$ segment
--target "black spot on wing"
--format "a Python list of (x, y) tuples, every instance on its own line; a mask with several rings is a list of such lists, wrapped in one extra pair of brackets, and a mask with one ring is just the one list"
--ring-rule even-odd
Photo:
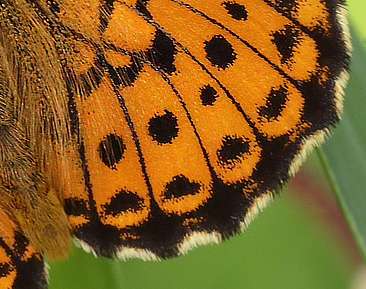
[(300, 29), (294, 26), (290, 25), (286, 25), (285, 28), (275, 32), (272, 35), (272, 41), (276, 46), (278, 51), (281, 55), (281, 63), (285, 63), (289, 61), (293, 55), (294, 53), (294, 49), (299, 43), (299, 37), (301, 33)]
[(231, 1), (226, 1), (222, 3), (222, 4), (227, 11), (230, 16), (234, 19), (239, 20), (243, 20), (243, 21), (247, 20), (247, 12), (244, 5), (236, 3), (237, 2)]
[(217, 152), (218, 159), (220, 164), (225, 166), (230, 165), (232, 166), (236, 164), (234, 163), (240, 162), (245, 153), (246, 154), (249, 153), (249, 141), (241, 137), (233, 136), (225, 136), (222, 141), (222, 144), (220, 148)]
[(191, 181), (186, 177), (183, 175), (178, 175), (173, 177), (172, 181), (169, 182), (165, 187), (164, 194), (167, 199), (176, 198), (178, 198), (185, 195), (193, 195), (198, 193), (201, 187), (199, 183), (192, 181)]
[(231, 44), (221, 35), (215, 35), (208, 41), (204, 41), (205, 47), (204, 47), (206, 54), (206, 58), (210, 61), (213, 66), (217, 66), (220, 69), (225, 69), (232, 65), (236, 59), (236, 54)]
[(139, 196), (134, 193), (121, 189), (117, 194), (113, 196), (108, 204), (103, 205), (101, 206), (105, 209), (104, 212), (107, 215), (117, 216), (117, 215), (126, 211), (136, 210), (140, 209), (142, 204), (143, 204), (143, 200)]
[(269, 121), (270, 120), (276, 119), (277, 117), (281, 115), (282, 110), (285, 108), (286, 102), (288, 100), (287, 95), (288, 91), (286, 87), (282, 86), (278, 87), (280, 88), (272, 88), (268, 97), (266, 101), (266, 105), (259, 108), (259, 114), (260, 116), (265, 118)]
[(177, 70), (174, 64), (174, 59), (177, 51), (173, 42), (168, 36), (161, 31), (157, 29), (152, 48), (147, 52), (148, 60), (158, 68), (169, 74), (171, 74)]
[(216, 100), (216, 99), (218, 96), (217, 92), (213, 87), (209, 85), (206, 85), (200, 88), (200, 97), (203, 105), (205, 106), (209, 105), (212, 106)]
[(99, 152), (99, 156), (103, 163), (110, 168), (115, 168), (115, 165), (122, 159), (124, 151), (126, 150), (126, 147), (123, 142), (122, 137), (116, 134), (109, 134), (99, 143), (98, 152)]
[(163, 144), (172, 143), (172, 140), (178, 136), (178, 131), (179, 131), (178, 127), (177, 118), (172, 112), (165, 110), (165, 113), (162, 115), (156, 115), (149, 120), (148, 127), (148, 132), (151, 137), (159, 144)]

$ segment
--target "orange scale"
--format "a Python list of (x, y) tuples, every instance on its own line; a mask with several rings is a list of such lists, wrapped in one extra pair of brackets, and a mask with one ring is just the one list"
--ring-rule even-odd
[[(107, 224), (118, 224), (119, 228), (136, 224), (147, 217), (149, 204), (149, 200), (147, 188), (142, 172), (134, 141), (117, 97), (108, 78), (104, 78), (100, 84), (98, 89), (88, 97), (84, 99), (78, 104), (80, 116), (80, 124), (85, 150), (86, 161), (88, 168), (93, 195), (97, 210), (102, 217), (105, 214), (103, 206), (109, 203), (112, 197), (114, 196), (122, 189), (135, 193), (144, 201), (144, 208), (141, 213), (133, 217), (127, 212), (115, 218), (111, 216), (105, 219)], [(123, 148), (120, 148), (121, 157), (109, 166), (101, 156), (102, 142), (112, 135), (121, 139)], [(109, 153), (115, 154), (114, 150)]]
[[(196, 135), (184, 109), (177, 96), (172, 89), (154, 69), (147, 67), (145, 71), (139, 75), (139, 77), (134, 83), (133, 87), (126, 87), (121, 92), (125, 99), (133, 123), (140, 141), (142, 153), (146, 164), (146, 170), (151, 183), (155, 199), (164, 211), (179, 213), (189, 211), (204, 203), (210, 195), (209, 188), (211, 180), (211, 176), (204, 156)], [(191, 182), (196, 182), (201, 184), (200, 192), (190, 199), (190, 203), (183, 198), (173, 201), (178, 202), (176, 206), (168, 204), (164, 194), (166, 184), (173, 180), (173, 178), (180, 175), (186, 176)], [(159, 131), (160, 126), (171, 125), (172, 136), (168, 130)], [(154, 127), (158, 130), (157, 134), (162, 134), (161, 136), (152, 134)], [(154, 122), (161, 123), (161, 125), (154, 126)], [(165, 141), (164, 137), (164, 133), (168, 133)], [(154, 86), (150, 85), (154, 82)]]

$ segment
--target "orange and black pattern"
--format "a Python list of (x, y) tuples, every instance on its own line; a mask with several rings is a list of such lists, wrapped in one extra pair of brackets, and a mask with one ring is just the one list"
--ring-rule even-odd
[[(342, 104), (342, 88), (344, 84), (349, 56), (346, 21), (340, 0), (119, 0), (0, 0), (5, 27), (20, 55), (31, 55), (28, 41), (19, 43), (22, 21), (15, 19), (14, 14), (30, 15), (28, 25), (32, 31), (42, 31), (51, 48), (46, 56), (55, 61), (55, 77), (61, 88), (57, 97), (47, 97), (48, 89), (31, 94), (46, 106), (57, 98), (63, 108), (41, 116), (45, 129), (40, 138), (48, 139), (54, 151), (41, 157), (26, 144), (41, 180), (35, 187), (45, 184), (63, 205), (71, 230), (70, 235), (98, 254), (108, 257), (158, 259), (176, 256), (201, 243), (220, 241), (244, 229), (256, 212), (297, 169), (310, 146), (322, 140), (322, 136), (339, 120)], [(0, 288), (44, 288), (45, 280), (41, 254), (62, 255), (40, 236), (37, 251), (26, 241), (36, 237), (26, 233), (22, 220), (10, 211), (10, 217), (14, 222), (14, 237), (1, 232), (1, 265)], [(50, 68), (31, 56), (29, 71), (36, 73), (39, 66), (44, 65), (37, 77), (48, 88), (53, 87), (43, 72)], [(33, 138), (25, 119), (25, 138)], [(58, 141), (57, 130), (66, 141)], [(14, 210), (21, 210), (15, 201)], [(60, 129), (64, 118), (66, 125)]]
[(3, 211), (0, 211), (0, 215), (1, 219), (0, 224), (0, 274), (0, 288), (25, 288), (38, 289), (45, 288), (46, 284), (46, 276), (44, 271), (45, 267), (42, 256), (38, 253), (35, 248), (27, 239), (14, 225), (9, 219)]

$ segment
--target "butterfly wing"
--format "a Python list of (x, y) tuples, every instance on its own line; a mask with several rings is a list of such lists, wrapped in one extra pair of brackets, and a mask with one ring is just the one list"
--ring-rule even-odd
[[(55, 191), (63, 196), (67, 215), (76, 237), (85, 247), (108, 257), (157, 259), (179, 255), (199, 244), (217, 242), (245, 228), (258, 211), (268, 203), (274, 193), (297, 169), (307, 151), (322, 139), (329, 128), (338, 121), (342, 105), (342, 88), (347, 75), (348, 49), (347, 27), (340, 1), (300, 0), (181, 1), (177, 0), (121, 1), (40, 1), (22, 5), (32, 16), (29, 27), (35, 20), (48, 44), (43, 56), (55, 66), (54, 72), (47, 63), (43, 63), (44, 71), (49, 72), (50, 79), (41, 74), (46, 84), (42, 91), (50, 91), (49, 103), (54, 103), (51, 131), (58, 130), (63, 141), (58, 143), (46, 140), (56, 148), (44, 150), (44, 146), (36, 146), (36, 155), (49, 150), (54, 156), (45, 155), (44, 178)], [(65, 125), (67, 103), (69, 124)]]
[(11, 221), (5, 213), (1, 209), (0, 214), (0, 289), (22, 289), (26, 288), (33, 289), (39, 289), (46, 288), (47, 283), (46, 278), (45, 267), (42, 256), (38, 253), (34, 247)]
[[(34, 208), (26, 195), (22, 195), (32, 214), (26, 210), (20, 216), (34, 216), (34, 220), (21, 217), (18, 221), (27, 220), (21, 230), (0, 210), (0, 288), (44, 288), (46, 282), (43, 260), (33, 245), (50, 255), (61, 256), (67, 251), (67, 247), (51, 252), (63, 237), (68, 242), (68, 224), (59, 201), (64, 201), (65, 210), (75, 236), (85, 248), (109, 257), (155, 259), (177, 256), (197, 245), (221, 240), (244, 229), (252, 219), (270, 200), (275, 192), (299, 167), (307, 151), (322, 140), (328, 129), (338, 121), (342, 108), (342, 90), (347, 77), (349, 47), (346, 22), (340, 0), (239, 0), (235, 1), (205, 0), (48, 1), (34, 0), (31, 5), (26, 1), (7, 1), (0, 11), (5, 31), (11, 31), (11, 43), (0, 38), (2, 47), (15, 46), (17, 54), (7, 51), (11, 62), (18, 56), (21, 60), (7, 66), (16, 71), (10, 75), (18, 75), (23, 67), (25, 78), (12, 77), (19, 87), (27, 87), (29, 92), (18, 98), (7, 97), (10, 107), (1, 112), (14, 113), (14, 121), (24, 126), (22, 144), (30, 158), (37, 181), (30, 185), (45, 209)], [(31, 232), (40, 211), (45, 219), (61, 233), (50, 243), (51, 228), (43, 237)], [(23, 233), (38, 238), (40, 244), (31, 244)], [(64, 222), (55, 222), (52, 216), (63, 216)], [(17, 168), (30, 170), (30, 166), (22, 165)]]
[(82, 173), (85, 185), (66, 195), (66, 208), (77, 237), (84, 246), (106, 256), (135, 257), (153, 259), (178, 255), (198, 244), (216, 242), (245, 228), (254, 215), (271, 200), (272, 194), (298, 167), (307, 151), (322, 140), (326, 131), (338, 121), (341, 108), (342, 86), (345, 80), (348, 55), (346, 27), (341, 25), (342, 6), (336, 1), (271, 1), (267, 0), (235, 1), (193, 1), (151, 0), (147, 1), (126, 1), (103, 4), (96, 1), (89, 8), (97, 14), (87, 13), (71, 1), (60, 1), (58, 6), (48, 7), (73, 38), (77, 48), (67, 56), (68, 82), (76, 85), (70, 87), (70, 102), (75, 132), (78, 136)]

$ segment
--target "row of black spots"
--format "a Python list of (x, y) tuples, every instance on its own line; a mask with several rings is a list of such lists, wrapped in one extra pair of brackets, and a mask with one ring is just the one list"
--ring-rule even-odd
[[(177, 117), (171, 112), (166, 109), (163, 114), (160, 115), (156, 114), (149, 120), (147, 129), (149, 134), (155, 142), (159, 145), (168, 144), (172, 144), (173, 139), (175, 139), (178, 135), (179, 128), (178, 127)], [(99, 156), (101, 160), (105, 165), (111, 169), (116, 169), (116, 165), (120, 162), (123, 157), (126, 149), (122, 136), (112, 133), (105, 136), (100, 142), (97, 149)]]
[(300, 41), (301, 32), (300, 28), (297, 27), (293, 25), (285, 25), (285, 27), (284, 28), (273, 33), (272, 34), (272, 40), (270, 41), (276, 45), (277, 49), (281, 56), (281, 63), (284, 64), (289, 62), (293, 56), (294, 54), (295, 48), (299, 45)]
[(221, 3), (221, 4), (227, 11), (227, 12), (231, 17), (232, 18), (236, 20), (240, 20), (244, 21), (247, 20), (248, 14), (248, 13), (244, 5), (236, 3), (235, 1), (226, 1)]
[[(179, 130), (177, 117), (171, 112), (165, 109), (163, 114), (156, 114), (148, 121), (148, 133), (156, 143), (160, 145), (167, 144), (172, 144), (172, 141), (178, 136)], [(115, 168), (115, 165), (121, 160), (126, 149), (121, 136), (114, 134), (109, 134), (100, 142), (98, 148), (99, 156), (103, 163), (110, 168)], [(201, 98), (204, 105), (211, 105), (215, 100), (217, 93), (215, 89), (208, 85), (201, 88)], [(228, 154), (226, 153), (228, 145), (224, 140), (222, 150), (222, 159), (224, 162), (228, 160)], [(235, 148), (232, 144), (231, 149)]]
[[(176, 71), (176, 67), (174, 65), (174, 56), (178, 53), (172, 40), (164, 32), (157, 30), (150, 56), (147, 54), (150, 61), (165, 72), (170, 74)], [(236, 58), (236, 54), (233, 49), (232, 45), (221, 35), (215, 35), (209, 40), (204, 42), (207, 60), (208, 58), (212, 65), (222, 69), (224, 69), (233, 64)], [(226, 1), (221, 3), (231, 17), (237, 20), (247, 20), (247, 12), (244, 6), (233, 1)], [(152, 18), (146, 7), (148, 1), (137, 1), (136, 8), (148, 19)]]
[(83, 96), (88, 96), (93, 92), (98, 89), (104, 74), (104, 69), (102, 65), (98, 59), (96, 59), (94, 63), (86, 72), (79, 75), (77, 79), (78, 80), (80, 80), (74, 85), (80, 85), (80, 89), (83, 93)]
[[(151, 137), (155, 141), (160, 145), (167, 144), (172, 144), (172, 142), (178, 135), (179, 129), (178, 125), (177, 118), (171, 111), (165, 110), (163, 115), (156, 115), (148, 121), (148, 132)], [(223, 166), (227, 166), (234, 167), (236, 163), (242, 161), (245, 155), (250, 154), (250, 149), (249, 140), (242, 137), (236, 136), (228, 136), (223, 136), (221, 147), (218, 149), (217, 154), (219, 161)]]
[(219, 34), (220, 35), (214, 35), (210, 40), (204, 41), (204, 49), (206, 53), (206, 57), (210, 62), (212, 66), (216, 67), (220, 70), (221, 69), (225, 69), (234, 64), (237, 57), (237, 55), (232, 46), (230, 42), (223, 36)]
[(99, 10), (99, 22), (100, 20), (99, 28), (102, 33), (104, 32), (107, 27), (109, 22), (111, 18), (111, 13), (112, 15), (114, 7), (113, 5), (115, 1), (116, 0), (102, 0), (100, 1)]
[(123, 155), (126, 149), (126, 147), (122, 139), (122, 137), (116, 134), (110, 134), (106, 136), (100, 142), (98, 148), (99, 156), (102, 161), (105, 165), (111, 169), (116, 169), (116, 165), (123, 157)]
[(286, 106), (286, 102), (288, 101), (288, 88), (282, 85), (278, 88), (272, 88), (270, 92), (266, 101), (265, 105), (258, 108), (258, 112), (259, 116), (264, 118), (268, 121), (272, 121), (278, 119), (278, 118), (281, 114), (283, 110)]
[(218, 158), (218, 162), (220, 166), (233, 169), (237, 163), (242, 162), (244, 157), (250, 154), (250, 141), (246, 138), (234, 135), (227, 135), (223, 137), (221, 146), (216, 153)]

